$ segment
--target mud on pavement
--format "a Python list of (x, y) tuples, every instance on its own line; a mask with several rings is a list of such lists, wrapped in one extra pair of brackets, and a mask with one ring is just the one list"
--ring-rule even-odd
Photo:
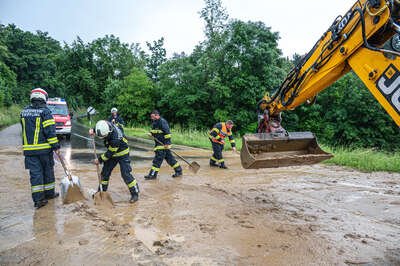
[[(241, 169), (238, 155), (224, 152), (229, 170), (213, 169), (208, 168), (209, 151), (193, 149), (179, 150), (182, 155), (195, 158), (202, 167), (196, 176), (186, 168), (182, 178), (171, 179), (172, 170), (164, 163), (157, 180), (146, 182), (143, 178), (151, 164), (152, 150), (141, 147), (132, 150), (134, 175), (138, 179), (141, 192), (139, 202), (129, 205), (129, 193), (116, 167), (111, 177), (109, 191), (116, 205), (111, 209), (97, 208), (90, 197), (90, 191), (97, 188), (96, 168), (90, 162), (92, 155), (89, 144), (72, 137), (71, 142), (62, 141), (62, 151), (73, 173), (79, 176), (88, 201), (63, 205), (60, 199), (54, 200), (43, 209), (34, 210), (30, 195), (29, 174), (24, 168), (19, 136), (19, 126), (15, 125), (0, 132), (0, 256), (0, 265), (56, 264), (61, 265), (254, 265), (400, 265), (400, 175), (387, 173), (364, 173), (340, 167), (321, 165), (252, 170)], [(58, 184), (64, 174), (61, 165), (56, 161), (56, 177)]]

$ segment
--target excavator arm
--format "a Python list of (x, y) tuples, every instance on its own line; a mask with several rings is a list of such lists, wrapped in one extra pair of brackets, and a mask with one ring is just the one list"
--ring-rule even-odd
[[(306, 102), (313, 102), (318, 93), (326, 88), (352, 69), (392, 118), (399, 127), (400, 125), (400, 59), (399, 45), (394, 38), (395, 34), (400, 32), (400, 0), (358, 0), (344, 16), (337, 17), (333, 23), (312, 48), (289, 73), (277, 91), (265, 100), (265, 112), (268, 113), (269, 123), (275, 128), (280, 128), (280, 112), (287, 110), (292, 110)], [(274, 132), (274, 130), (270, 130), (260, 133), (243, 136), (243, 145), (241, 153), (242, 167), (247, 168), (262, 168), (317, 163), (333, 156), (321, 150), (313, 133), (309, 132)]]

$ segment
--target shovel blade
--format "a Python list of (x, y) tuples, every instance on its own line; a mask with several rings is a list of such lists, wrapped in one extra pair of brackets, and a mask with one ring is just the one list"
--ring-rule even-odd
[(95, 205), (97, 205), (101, 207), (112, 208), (114, 205), (114, 203), (109, 193), (105, 191), (99, 191), (95, 193), (93, 197), (94, 197), (94, 201)]
[(194, 161), (190, 163), (189, 167), (192, 172), (197, 173), (199, 171), (200, 167), (200, 165), (196, 162)]
[(81, 190), (79, 179), (78, 177), (74, 176), (72, 176), (72, 180), (69, 180), (67, 176), (65, 176), (62, 180), (60, 185), (61, 197), (64, 204), (69, 204), (78, 201), (82, 200), (86, 200)]

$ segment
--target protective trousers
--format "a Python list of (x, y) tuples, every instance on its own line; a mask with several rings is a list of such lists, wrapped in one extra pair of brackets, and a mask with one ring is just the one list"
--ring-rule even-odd
[(173, 155), (169, 149), (162, 149), (158, 150), (155, 150), (155, 156), (152, 163), (152, 169), (150, 169), (156, 173), (158, 173), (162, 164), (163, 160), (165, 159), (170, 166), (174, 169), (176, 173), (182, 173), (182, 168)]
[(219, 164), (217, 163), (223, 164), (224, 162), (223, 155), (222, 157), (222, 152), (224, 148), (224, 146), (225, 145), (214, 142), (210, 139), (212, 145), (213, 153), (210, 159), (210, 164)]
[(109, 181), (112, 171), (119, 162), (120, 167), (121, 175), (124, 181), (128, 187), (132, 195), (139, 192), (137, 182), (135, 178), (133, 177), (131, 173), (132, 169), (130, 165), (130, 159), (128, 154), (123, 156), (117, 157), (113, 157), (106, 161), (105, 161), (101, 172), (102, 180), (102, 187), (103, 191), (107, 191), (108, 187)]
[(49, 152), (51, 153), (40, 155), (25, 156), (25, 168), (29, 169), (30, 175), (31, 190), (32, 194), (32, 198), (35, 203), (45, 199), (46, 198), (50, 198), (54, 196), (55, 188), (54, 163), (53, 152)]

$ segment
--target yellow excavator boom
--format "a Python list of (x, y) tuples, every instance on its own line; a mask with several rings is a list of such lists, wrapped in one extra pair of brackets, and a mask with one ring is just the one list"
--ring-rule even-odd
[[(270, 120), (280, 124), (280, 112), (287, 110), (292, 110), (305, 102), (312, 102), (319, 93), (351, 70), (359, 77), (399, 127), (400, 123), (400, 45), (398, 34), (400, 30), (400, 0), (358, 0), (344, 16), (339, 16), (311, 49), (289, 73), (280, 87), (266, 102), (266, 110)], [(244, 135), (241, 156), (243, 168), (261, 168), (316, 163), (333, 156), (322, 151), (317, 144), (315, 136), (306, 132), (286, 132), (276, 133), (268, 131), (257, 134)]]

